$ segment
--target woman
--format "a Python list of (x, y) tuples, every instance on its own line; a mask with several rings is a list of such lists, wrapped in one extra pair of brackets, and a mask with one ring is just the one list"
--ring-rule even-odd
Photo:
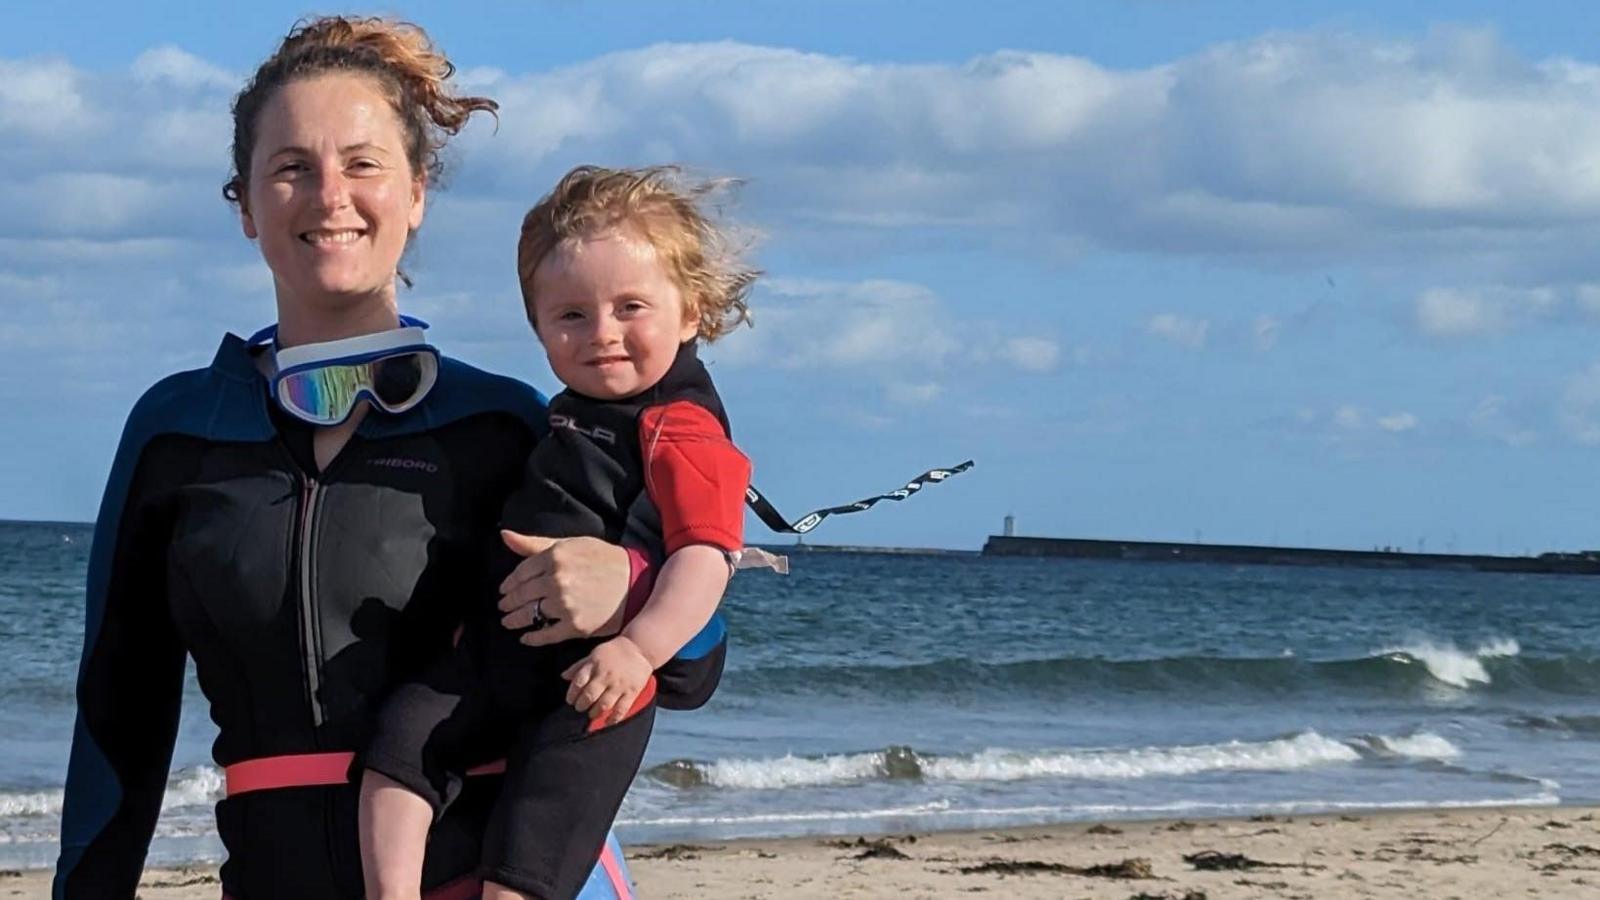
[[(503, 583), (486, 565), (501, 500), (516, 484), (544, 411), (533, 389), (437, 356), (395, 304), (398, 265), (410, 235), (420, 226), (442, 143), (493, 101), (450, 93), (451, 65), (414, 25), (330, 17), (296, 28), (235, 100), (234, 176), (224, 189), (274, 277), (279, 322), (250, 341), (227, 335), (208, 369), (171, 376), (147, 392), (129, 418), (101, 508), (89, 571), (85, 648), (79, 675), (79, 710), (66, 791), (55, 897), (132, 897), (161, 803), (177, 726), (185, 653), (190, 654), (219, 730), (213, 754), (228, 776), (228, 795), (217, 807), (218, 831), (229, 853), (221, 873), (224, 897), (348, 898), (361, 896), (356, 794), (344, 771), (388, 689), (443, 652), (468, 605), (500, 589), (507, 627), (526, 627), (536, 614), (560, 621), (550, 638), (602, 632), (613, 626), (640, 560), (619, 548), (588, 539), (554, 542), (507, 536), (527, 558)], [(471, 897), (480, 833), (492, 800), (495, 778), (477, 778), (432, 829), (422, 883), (431, 896)], [(627, 894), (617, 859), (604, 857), (597, 877)]]

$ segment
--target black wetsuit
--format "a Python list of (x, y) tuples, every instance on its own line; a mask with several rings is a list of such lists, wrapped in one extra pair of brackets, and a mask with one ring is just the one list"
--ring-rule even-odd
[[(98, 517), (88, 576), (87, 621), (54, 894), (55, 898), (132, 898), (161, 804), (177, 727), (185, 654), (191, 655), (219, 732), (213, 755), (219, 766), (275, 755), (359, 750), (370, 734), (378, 705), (394, 685), (415, 676), (445, 651), (464, 613), (494, 591), (484, 550), (496, 546), (500, 508), (544, 424), (542, 399), (525, 385), (447, 359), (427, 400), (401, 416), (371, 413), (325, 472), (309, 463), (309, 429), (270, 413), (265, 384), (244, 341), (229, 335), (209, 368), (172, 376), (145, 393), (127, 422)], [(217, 807), (218, 832), (229, 853), (221, 871), (223, 890), (237, 900), (354, 898), (362, 896), (355, 785), (262, 790), (224, 799)], [(425, 889), (474, 870), (498, 779), (474, 779), (432, 832), (424, 867)]]
[[(548, 900), (576, 897), (639, 765), (651, 734), (656, 704), (648, 704), (622, 722), (591, 731), (589, 718), (565, 702), (567, 684), (559, 674), (591, 653), (598, 639), (571, 640), (538, 649), (525, 646), (499, 622), (501, 613), (491, 603), (471, 618), (460, 647), (418, 683), (401, 686), (386, 706), (363, 764), (409, 787), (437, 809), (450, 809), (463, 784), (462, 772), (471, 765), (506, 755), (506, 783), (484, 839), (484, 878)], [(522, 486), (507, 500), (503, 524), (514, 531), (560, 537), (589, 536), (647, 549), (655, 559), (664, 556), (663, 519), (646, 487), (646, 463), (639, 433), (644, 412), (687, 400), (712, 414), (721, 427), (720, 443), (700, 456), (733, 454), (746, 476), (721, 491), (738, 522), (749, 465), (727, 442), (728, 422), (711, 380), (690, 343), (683, 346), (668, 373), (653, 388), (625, 400), (601, 401), (563, 390), (549, 404), (553, 431), (530, 454)], [(715, 690), (724, 665), (726, 628), (719, 612), (657, 675), (660, 706), (680, 709), (701, 706)], [(715, 531), (730, 552), (741, 547), (738, 534)], [(504, 559), (490, 569), (505, 571), (514, 560)]]

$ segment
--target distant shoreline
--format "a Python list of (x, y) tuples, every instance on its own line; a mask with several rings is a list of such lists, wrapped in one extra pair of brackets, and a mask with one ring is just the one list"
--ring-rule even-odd
[[(780, 554), (840, 554), (951, 557), (1051, 558), (1137, 562), (1170, 562), (1407, 570), (1432, 570), (1524, 574), (1600, 575), (1600, 550), (1576, 552), (1550, 552), (1520, 556), (1407, 552), (1392, 548), (1365, 550), (1188, 542), (998, 535), (989, 535), (980, 549), (970, 549), (761, 541), (752, 545)], [(51, 520), (0, 519), (0, 525), (92, 530), (95, 523)]]
[(823, 544), (807, 544), (799, 543), (783, 544), (761, 543), (754, 546), (774, 552), (788, 554), (826, 553), (851, 554), (873, 554), (907, 556), (937, 556), (974, 557), (983, 555), (981, 550), (934, 548), (898, 547), (867, 545)]
[(1412, 553), (1392, 549), (1354, 550), (1249, 545), (990, 535), (981, 552), (986, 557), (1043, 557), (1150, 562), (1173, 562), (1411, 570), (1438, 570), (1530, 574), (1600, 575), (1600, 550), (1577, 553), (1546, 552), (1536, 556), (1498, 556), (1470, 554)]

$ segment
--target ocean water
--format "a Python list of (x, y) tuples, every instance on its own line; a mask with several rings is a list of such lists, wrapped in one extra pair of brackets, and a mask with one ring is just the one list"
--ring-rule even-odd
[[(1600, 578), (862, 554), (809, 553), (792, 557), (793, 574), (740, 573), (725, 603), (733, 637), (726, 682), (708, 709), (665, 714), (617, 823), (625, 842), (922, 829), (1086, 820), (1351, 809), (1600, 802)], [(90, 534), (88, 526), (0, 522), (0, 868), (53, 864), (73, 711), (72, 685), (81, 643), (83, 580)], [(158, 862), (219, 858), (210, 815), (222, 782), (208, 755), (213, 728), (192, 679), (153, 857)]]

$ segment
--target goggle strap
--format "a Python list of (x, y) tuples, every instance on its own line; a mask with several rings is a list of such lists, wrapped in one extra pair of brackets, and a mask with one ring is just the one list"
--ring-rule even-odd
[(397, 329), (333, 341), (308, 344), (276, 350), (276, 359), (280, 375), (307, 368), (357, 364), (387, 356), (410, 352), (436, 352), (427, 344), (421, 328), (406, 327)]

